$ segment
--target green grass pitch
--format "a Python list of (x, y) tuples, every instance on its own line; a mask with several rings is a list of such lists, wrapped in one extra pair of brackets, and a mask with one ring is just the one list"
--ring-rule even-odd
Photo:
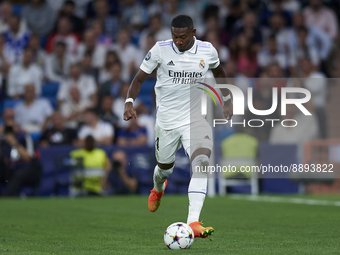
[[(69, 199), (65, 198), (31, 199), (24, 200), (16, 199), (0, 199), (0, 254), (131, 254), (172, 254), (176, 253), (191, 254), (240, 254), (244, 255), (253, 254), (281, 254), (285, 255), (304, 254), (340, 254), (340, 207), (329, 205), (312, 205), (281, 202), (277, 203), (265, 201), (251, 201), (229, 197), (223, 197), (207, 198), (202, 212), (201, 218), (206, 226), (213, 226), (215, 230), (212, 240), (196, 238), (190, 250), (173, 251), (168, 249), (163, 242), (163, 234), (167, 226), (174, 222), (181, 221), (186, 221), (188, 206), (187, 196), (170, 196), (165, 195), (162, 200), (162, 205), (156, 213), (150, 213), (147, 208), (147, 196), (124, 196), (101, 198), (91, 198)], [(301, 198), (340, 201), (340, 196), (321, 196), (313, 197), (305, 196)]]

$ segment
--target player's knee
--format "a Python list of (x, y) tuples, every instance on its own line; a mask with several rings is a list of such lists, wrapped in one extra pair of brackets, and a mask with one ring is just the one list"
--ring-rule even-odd
[(160, 163), (158, 162), (157, 164), (160, 169), (166, 170), (170, 169), (174, 167), (174, 162), (170, 163), (171, 164), (166, 164)]
[(193, 159), (192, 164), (194, 166), (208, 166), (210, 162), (209, 157), (206, 155), (202, 154), (197, 156)]
[(174, 168), (174, 164), (170, 169), (162, 169), (158, 167), (159, 168), (159, 172), (162, 178), (168, 178), (172, 173)]
[(207, 174), (207, 171), (206, 171), (209, 165), (210, 161), (208, 156), (203, 154), (204, 155), (199, 155), (194, 158), (192, 162), (192, 177), (202, 178), (206, 178)]

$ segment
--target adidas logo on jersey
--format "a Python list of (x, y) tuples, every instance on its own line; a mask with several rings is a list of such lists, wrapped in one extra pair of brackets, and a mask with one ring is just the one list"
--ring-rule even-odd
[(209, 136), (208, 135), (203, 138), (206, 139), (210, 140)]
[(167, 65), (175, 66), (175, 65), (171, 59), (170, 63), (169, 61)]

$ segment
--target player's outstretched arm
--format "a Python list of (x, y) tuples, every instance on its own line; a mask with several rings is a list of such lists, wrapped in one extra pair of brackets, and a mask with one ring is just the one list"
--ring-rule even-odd
[(124, 120), (127, 121), (133, 118), (137, 119), (137, 115), (135, 110), (133, 107), (133, 101), (135, 100), (139, 93), (143, 82), (145, 81), (148, 75), (148, 74), (143, 71), (140, 68), (139, 70), (132, 82), (129, 88), (127, 95), (127, 99), (133, 98), (132, 99), (134, 100), (129, 100), (132, 102), (126, 102), (124, 108)]
[[(223, 97), (224, 104), (223, 107), (223, 112), (226, 119), (229, 120), (232, 118), (233, 114), (233, 110), (232, 95), (228, 89), (221, 89), (221, 90)], [(212, 69), (211, 69), (215, 78), (217, 81), (221, 81), (221, 79), (226, 82), (226, 76), (224, 71), (221, 65), (218, 65), (216, 68)]]

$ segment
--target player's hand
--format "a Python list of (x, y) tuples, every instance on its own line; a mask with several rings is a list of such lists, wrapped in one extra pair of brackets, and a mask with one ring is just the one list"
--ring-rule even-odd
[(231, 120), (231, 119), (233, 115), (233, 104), (231, 100), (230, 100), (226, 102), (225, 102), (223, 106), (223, 113), (225, 117), (227, 120)]
[(133, 104), (131, 102), (127, 102), (126, 104), (125, 102), (124, 111), (124, 120), (127, 121), (133, 118), (138, 119), (137, 114), (134, 108), (133, 109)]

